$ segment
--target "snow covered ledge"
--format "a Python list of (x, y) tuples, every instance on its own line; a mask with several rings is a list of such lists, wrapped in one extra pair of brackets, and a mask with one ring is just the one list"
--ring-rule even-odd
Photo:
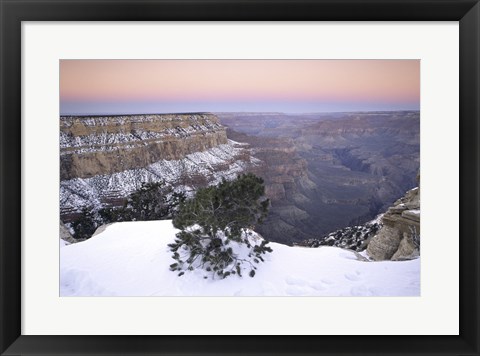
[(173, 227), (170, 220), (141, 222), (124, 222), (111, 224), (90, 239), (82, 242), (61, 247), (60, 252), (60, 296), (420, 296), (420, 259), (402, 262), (383, 261), (379, 262), (360, 262), (354, 252), (334, 247), (306, 248), (270, 243), (273, 252), (265, 255), (265, 262), (259, 265), (254, 278), (246, 276), (240, 278), (236, 276), (221, 280), (204, 279), (204, 271), (197, 270), (180, 277), (168, 268), (174, 261), (167, 245), (173, 241), (177, 230)]

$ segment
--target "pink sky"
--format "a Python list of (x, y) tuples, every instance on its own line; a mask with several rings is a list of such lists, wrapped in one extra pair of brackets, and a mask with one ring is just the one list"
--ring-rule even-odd
[(115, 111), (116, 103), (119, 111), (131, 111), (146, 109), (178, 108), (174, 111), (231, 111), (278, 111), (291, 111), (298, 112), (321, 111), (322, 107), (350, 110), (364, 110), (367, 105), (371, 110), (402, 109), (419, 109), (420, 95), (420, 61), (416, 60), (61, 60), (60, 65), (60, 96), (62, 113), (82, 110), (86, 113)]

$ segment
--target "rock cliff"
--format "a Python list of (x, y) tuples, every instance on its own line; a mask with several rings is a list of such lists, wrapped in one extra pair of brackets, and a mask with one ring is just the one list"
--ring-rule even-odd
[(132, 169), (141, 168), (160, 160), (178, 160), (195, 152), (201, 152), (213, 147), (228, 143), (224, 127), (218, 123), (218, 119), (213, 114), (172, 114), (170, 115), (138, 115), (116, 116), (64, 116), (60, 118), (60, 140), (61, 180), (76, 178), (86, 178), (102, 174), (110, 174)]
[(177, 190), (188, 192), (219, 181), (223, 178), (232, 179), (252, 166), (257, 166), (261, 162), (251, 156), (248, 145), (227, 139), (225, 128), (219, 124), (215, 114), (176, 114), (166, 115), (153, 115), (103, 116), (76, 117), (70, 116), (60, 118), (60, 211), (62, 220), (66, 222), (74, 220), (85, 206), (98, 209), (106, 205), (122, 205), (126, 197), (146, 182), (163, 182)]
[(407, 192), (405, 196), (396, 201), (393, 206), (389, 208), (383, 216), (382, 221), (383, 226), (375, 236), (371, 240), (367, 248), (367, 252), (368, 256), (375, 260), (404, 260), (418, 257), (420, 253), (420, 189), (417, 187)]

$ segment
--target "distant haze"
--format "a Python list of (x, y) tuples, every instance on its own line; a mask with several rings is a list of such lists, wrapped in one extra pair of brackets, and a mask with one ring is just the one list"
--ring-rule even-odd
[(123, 114), (179, 112), (276, 112), (295, 113), (349, 111), (402, 110), (418, 110), (420, 106), (420, 60), (415, 60), (60, 60), (60, 111), (62, 115), (73, 114)]

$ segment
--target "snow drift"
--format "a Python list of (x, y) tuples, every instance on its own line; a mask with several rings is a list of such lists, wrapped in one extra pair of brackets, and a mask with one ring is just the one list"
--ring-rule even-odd
[(88, 240), (70, 245), (60, 243), (60, 296), (420, 296), (420, 259), (398, 262), (391, 261), (373, 262), (359, 260), (355, 252), (335, 247), (321, 247), (317, 248), (291, 247), (275, 243), (268, 244), (274, 251), (265, 256), (265, 262), (259, 264), (254, 279), (246, 275), (241, 278), (234, 276), (222, 280), (213, 278), (202, 270), (196, 270), (179, 277), (169, 270), (169, 265), (175, 262), (167, 245), (173, 241), (177, 231), (169, 220), (159, 221), (113, 223)]

